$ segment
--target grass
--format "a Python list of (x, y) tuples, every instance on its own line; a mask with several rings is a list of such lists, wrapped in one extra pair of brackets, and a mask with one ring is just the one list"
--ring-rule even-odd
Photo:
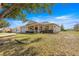
[(61, 32), (56, 34), (16, 34), (16, 40), (19, 40), (20, 42), (24, 42), (24, 44), (16, 43), (15, 41), (13, 42), (8, 43), (5, 45), (1, 45), (0, 48), (1, 48), (0, 51), (0, 55), (18, 55), (23, 56), (21, 55), (30, 56), (28, 55), (34, 56), (38, 56), (36, 55), (43, 56), (55, 56), (53, 55), (59, 56), (74, 55), (79, 55), (79, 32), (71, 31), (63, 31), (65, 32)]

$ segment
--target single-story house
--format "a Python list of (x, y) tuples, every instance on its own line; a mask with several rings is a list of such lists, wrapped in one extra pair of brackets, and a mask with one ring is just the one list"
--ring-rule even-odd
[(41, 23), (33, 21), (30, 21), (25, 24), (25, 25), (17, 27), (16, 32), (21, 33), (56, 33), (61, 31), (61, 27), (58, 25), (54, 23), (45, 22), (41, 22)]

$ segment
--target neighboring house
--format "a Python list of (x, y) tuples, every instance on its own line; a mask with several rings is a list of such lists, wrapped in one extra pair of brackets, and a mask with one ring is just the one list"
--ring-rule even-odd
[(10, 28), (3, 28), (3, 32), (6, 32), (11, 33), (12, 31), (12, 29)]
[(30, 21), (28, 22), (23, 26), (21, 26), (17, 27), (17, 32), (20, 33), (56, 33), (61, 31), (61, 27), (58, 25), (53, 23), (45, 22), (37, 23), (39, 22)]
[(0, 28), (0, 32), (3, 32), (3, 28)]

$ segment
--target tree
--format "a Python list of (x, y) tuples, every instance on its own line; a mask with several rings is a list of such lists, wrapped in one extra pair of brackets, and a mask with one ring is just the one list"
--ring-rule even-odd
[(7, 21), (3, 20), (0, 20), (0, 28), (7, 27), (10, 25)]
[(79, 24), (75, 24), (74, 26), (74, 30), (77, 31), (79, 31)]
[(61, 25), (61, 31), (64, 31), (64, 27), (65, 26)]
[(18, 17), (22, 20), (24, 21), (25, 18), (23, 17), (27, 17), (25, 16), (28, 15), (22, 12), (25, 11), (28, 13), (39, 13), (46, 12), (50, 14), (51, 12), (52, 14), (51, 10), (51, 6), (55, 4), (43, 3), (3, 3), (2, 2), (1, 7), (3, 10), (3, 11), (0, 16), (0, 18), (18, 18)]

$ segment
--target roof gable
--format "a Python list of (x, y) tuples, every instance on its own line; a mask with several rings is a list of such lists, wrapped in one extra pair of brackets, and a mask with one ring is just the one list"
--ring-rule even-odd
[(54, 23), (46, 22), (38, 22), (32, 21), (29, 21), (25, 22), (26, 23), (22, 26), (26, 26), (34, 24), (38, 24), (43, 25), (50, 24), (55, 25), (60, 27), (60, 26)]

